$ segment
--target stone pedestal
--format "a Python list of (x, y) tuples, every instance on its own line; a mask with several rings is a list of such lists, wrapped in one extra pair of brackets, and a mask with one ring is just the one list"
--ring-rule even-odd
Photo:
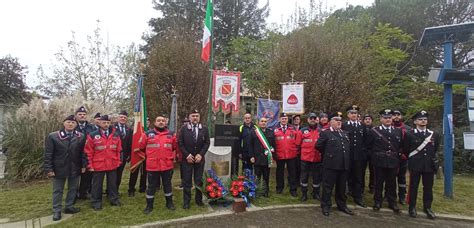
[(231, 173), (231, 166), (232, 148), (229, 146), (214, 146), (214, 138), (210, 138), (210, 146), (208, 151), (205, 156), (205, 164), (204, 171), (206, 172), (211, 168), (215, 170), (217, 176), (221, 178), (224, 177), (230, 177)]

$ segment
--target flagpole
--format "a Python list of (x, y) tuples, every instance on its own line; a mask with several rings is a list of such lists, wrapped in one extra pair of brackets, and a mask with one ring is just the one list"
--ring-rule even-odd
[(209, 68), (210, 75), (209, 76), (209, 83), (208, 104), (208, 109), (207, 122), (209, 135), (212, 136), (213, 134), (212, 113), (212, 98), (213, 78), (213, 70), (214, 60), (213, 37), (214, 39), (213, 30), (213, 25), (214, 5), (214, 0), (211, 0), (212, 2), (211, 20), (210, 33), (210, 40), (211, 52)]

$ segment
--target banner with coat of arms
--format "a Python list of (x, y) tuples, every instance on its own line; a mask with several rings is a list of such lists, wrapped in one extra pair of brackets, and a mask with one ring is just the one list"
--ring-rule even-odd
[(215, 70), (217, 71), (213, 71), (213, 98), (212, 96), (213, 108), (214, 110), (218, 110), (220, 104), (222, 107), (222, 111), (225, 112), (233, 111), (238, 112), (240, 107), (240, 72), (224, 71), (219, 71)]
[(292, 83), (288, 84), (284, 84), (282, 85), (283, 101), (282, 99), (283, 105), (283, 111), (284, 113), (293, 114), (304, 114), (304, 84), (295, 83)]

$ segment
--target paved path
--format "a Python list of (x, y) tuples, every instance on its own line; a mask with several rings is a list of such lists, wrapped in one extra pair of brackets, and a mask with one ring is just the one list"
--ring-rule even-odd
[(439, 218), (435, 220), (431, 220), (427, 219), (424, 213), (418, 213), (418, 218), (411, 218), (405, 213), (400, 215), (396, 215), (388, 211), (375, 212), (365, 209), (355, 209), (356, 216), (350, 216), (332, 209), (330, 217), (324, 217), (321, 213), (320, 207), (304, 207), (302, 208), (284, 208), (265, 210), (252, 211), (238, 214), (228, 214), (220, 216), (209, 217), (205, 217), (198, 219), (184, 220), (173, 223), (152, 225), (149, 223), (147, 227), (222, 227), (256, 228), (265, 227), (322, 227), (337, 228), (341, 227), (362, 228), (367, 228), (371, 227), (382, 228), (417, 227), (415, 228), (430, 227), (436, 228), (441, 227), (463, 227), (470, 228), (474, 227), (474, 222), (461, 220), (443, 219)]
[[(21, 221), (14, 222), (6, 223), (0, 223), (0, 228), (20, 228), (25, 227), (23, 228), (36, 227), (43, 227), (51, 224), (58, 223), (72, 217), (72, 216), (73, 215), (69, 214), (62, 213), (62, 219), (59, 221), (53, 221), (52, 219), (52, 215), (47, 216), (39, 218)], [(6, 222), (9, 222), (7, 221), (9, 220), (5, 219)]]

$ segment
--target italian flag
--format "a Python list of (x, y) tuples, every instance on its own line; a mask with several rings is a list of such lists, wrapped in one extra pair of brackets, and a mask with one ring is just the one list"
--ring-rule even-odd
[(201, 59), (206, 62), (209, 62), (211, 54), (211, 45), (212, 47), (211, 40), (212, 23), (213, 5), (213, 0), (207, 0), (206, 14), (204, 24), (202, 44), (202, 50)]
[(140, 165), (145, 159), (145, 152), (140, 150), (140, 143), (146, 131), (148, 130), (146, 122), (147, 118), (146, 109), (146, 104), (144, 92), (143, 83), (144, 77), (139, 77), (137, 84), (137, 91), (135, 100), (134, 105), (134, 130), (133, 130), (130, 167), (131, 172), (135, 172)]

